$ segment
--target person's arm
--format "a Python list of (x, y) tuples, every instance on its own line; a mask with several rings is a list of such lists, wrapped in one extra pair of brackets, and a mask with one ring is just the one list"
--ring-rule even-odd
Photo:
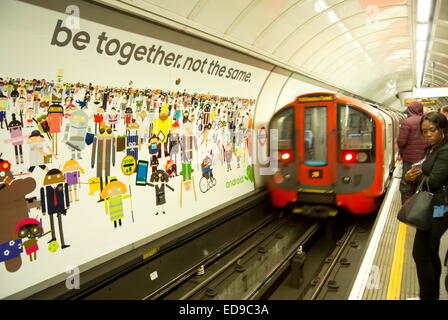
[(448, 180), (448, 148), (439, 151), (430, 174), (428, 182), (430, 190), (437, 190), (441, 188), (445, 185)]
[(402, 155), (403, 153), (403, 151), (406, 146), (407, 145), (410, 132), (410, 128), (408, 124), (405, 122), (403, 122), (400, 127), (399, 132), (399, 134), (397, 138), (397, 143), (399, 151), (399, 154)]

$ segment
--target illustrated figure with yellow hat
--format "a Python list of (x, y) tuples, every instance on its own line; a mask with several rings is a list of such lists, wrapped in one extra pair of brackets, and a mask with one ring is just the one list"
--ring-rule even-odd
[(116, 177), (112, 177), (110, 182), (107, 185), (101, 192), (101, 197), (104, 201), (106, 214), (110, 215), (110, 221), (114, 223), (114, 227), (117, 228), (117, 220), (120, 227), (122, 226), (122, 219), (124, 218), (123, 199), (130, 198), (132, 194), (126, 194), (127, 188), (125, 184), (117, 180)]
[[(64, 164), (62, 172), (63, 172), (66, 181), (68, 185), (69, 191), (69, 196), (70, 202), (76, 201), (80, 201), (79, 200), (77, 193), (77, 189), (80, 184), (80, 175), (85, 173), (84, 169), (80, 167), (80, 164), (75, 160), (69, 160)], [(74, 198), (73, 196), (72, 192), (73, 194), (74, 192)]]
[[(159, 117), (154, 120), (152, 133), (156, 135), (159, 139), (162, 144), (163, 150), (161, 153), (164, 157), (165, 156), (169, 155), (168, 144), (168, 133), (170, 132), (173, 125), (173, 118), (169, 116), (169, 110), (167, 105), (162, 105), (159, 113)], [(161, 156), (159, 153), (159, 157)]]

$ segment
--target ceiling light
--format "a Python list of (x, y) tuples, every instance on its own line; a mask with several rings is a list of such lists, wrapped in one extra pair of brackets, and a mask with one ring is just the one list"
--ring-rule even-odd
[(426, 41), (428, 36), (429, 25), (427, 24), (417, 24), (416, 31), (416, 36), (417, 40), (421, 40)]
[(421, 62), (423, 63), (424, 61), (426, 52), (417, 52), (416, 55), (416, 60), (417, 62)]
[(432, 1), (430, 0), (419, 0), (417, 6), (417, 22), (422, 23), (427, 23), (429, 20), (431, 12), (431, 7)]
[(318, 0), (315, 4), (315, 9), (317, 12), (321, 12), (328, 8), (328, 7), (324, 1), (322, 0)]
[(344, 35), (347, 40), (351, 40), (352, 39), (352, 35), (351, 34), (347, 32), (347, 33), (344, 34)]
[(416, 52), (424, 52), (426, 51), (426, 47), (427, 43), (426, 41), (417, 41), (416, 46)]
[(330, 21), (334, 23), (334, 22), (338, 22), (339, 20), (339, 19), (336, 15), (334, 11), (329, 11), (327, 14), (328, 18), (329, 16)]

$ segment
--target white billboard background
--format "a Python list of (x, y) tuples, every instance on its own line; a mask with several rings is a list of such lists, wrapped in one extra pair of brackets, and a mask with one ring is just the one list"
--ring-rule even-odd
[[(128, 87), (131, 80), (134, 88), (154, 88), (192, 93), (208, 93), (221, 96), (255, 99), (268, 72), (259, 68), (155, 39), (117, 29), (82, 19), (80, 11), (80, 29), (74, 32), (84, 31), (90, 35), (90, 43), (82, 50), (76, 50), (71, 43), (64, 47), (50, 45), (58, 20), (67, 20), (66, 14), (20, 2), (8, 0), (1, 2), (0, 19), (0, 38), (3, 44), (0, 53), (0, 77), (56, 80), (58, 71), (63, 68), (63, 81), (74, 83), (91, 83), (103, 86)], [(217, 185), (205, 193), (200, 192), (198, 185), (201, 176), (195, 165), (196, 201), (191, 190), (182, 194), (183, 204), (181, 209), (179, 193), (181, 175), (172, 179), (168, 183), (176, 191), (166, 190), (167, 202), (165, 206), (167, 214), (155, 216), (155, 188), (135, 186), (135, 174), (131, 176), (132, 199), (134, 224), (131, 219), (130, 199), (123, 200), (125, 214), (122, 227), (115, 228), (104, 210), (104, 203), (97, 203), (98, 196), (88, 196), (88, 185), (83, 184), (78, 192), (81, 201), (72, 203), (66, 216), (62, 218), (65, 238), (70, 247), (53, 253), (46, 249), (50, 235), (40, 239), (37, 260), (30, 262), (28, 256), (23, 251), (21, 268), (17, 272), (10, 273), (0, 263), (0, 298), (7, 297), (43, 282), (48, 286), (54, 283), (57, 276), (65, 275), (68, 266), (79, 266), (81, 272), (116, 255), (130, 250), (144, 239), (155, 238), (199, 216), (203, 213), (253, 190), (254, 183), (246, 179), (246, 164), (238, 168), (234, 162), (231, 171), (227, 172), (225, 166), (213, 168)], [(130, 42), (140, 45), (162, 47), (165, 51), (207, 62), (217, 61), (228, 69), (222, 77), (208, 74), (204, 65), (204, 73), (189, 71), (131, 59), (126, 65), (118, 65), (119, 55), (107, 56), (96, 51), (98, 37), (103, 31), (110, 38), (118, 39), (121, 43)], [(2, 142), (9, 137), (9, 132), (0, 129), (0, 137), (2, 157), (12, 163), (14, 173), (26, 171), (26, 165), (15, 165), (14, 148)], [(80, 179), (85, 182), (97, 173), (90, 165), (91, 147), (87, 147), (80, 163), (86, 172)], [(120, 164), (125, 153), (117, 153), (116, 164), (111, 173), (128, 187), (128, 177), (121, 172)], [(241, 81), (225, 78), (230, 67), (250, 74), (250, 81)], [(36, 190), (26, 196), (40, 198), (39, 192), (45, 173), (37, 167), (31, 175), (37, 182)], [(59, 158), (53, 166), (61, 166), (70, 159), (70, 152), (59, 143), (61, 149)], [(43, 216), (39, 210), (32, 209), (28, 216), (42, 218), (45, 233), (50, 229), (48, 215)], [(24, 158), (28, 158), (28, 149), (24, 144)], [(116, 13), (117, 19), (130, 18)], [(123, 123), (117, 133), (124, 133)], [(90, 109), (86, 112), (91, 115), (97, 111)], [(66, 37), (61, 33), (58, 39), (62, 41)], [(59, 238), (59, 229), (55, 232)], [(24, 296), (33, 292), (25, 292)], [(175, 83), (180, 78), (180, 84)], [(158, 270), (159, 275), (164, 270)]]

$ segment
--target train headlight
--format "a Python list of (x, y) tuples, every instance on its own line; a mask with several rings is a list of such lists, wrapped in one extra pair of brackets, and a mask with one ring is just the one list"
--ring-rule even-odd
[(356, 156), (356, 160), (359, 162), (366, 162), (368, 158), (368, 157), (367, 153), (363, 152), (358, 152)]
[(342, 178), (343, 183), (347, 183), (346, 184), (350, 183), (351, 179), (349, 176), (346, 176)]

